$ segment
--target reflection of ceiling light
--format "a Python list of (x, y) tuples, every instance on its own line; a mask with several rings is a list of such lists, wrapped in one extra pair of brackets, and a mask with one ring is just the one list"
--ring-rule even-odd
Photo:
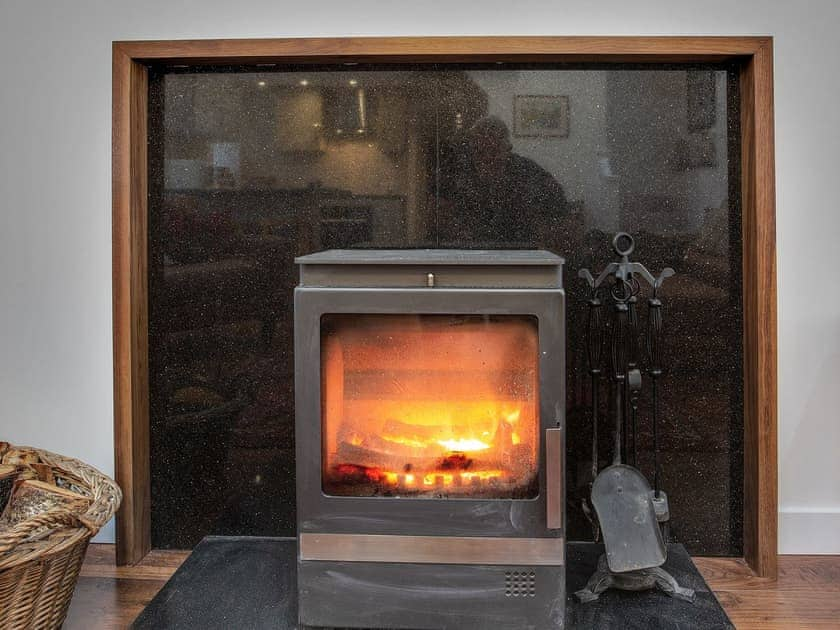
[(371, 148), (375, 147), (374, 146), (374, 144), (372, 143), (368, 143), (368, 147)]
[(462, 116), (463, 115), (459, 112), (457, 113), (456, 114), (456, 118), (460, 119)]
[(316, 122), (311, 125), (316, 128), (320, 128), (322, 123)]
[(358, 81), (354, 79), (352, 79), (349, 81), (349, 85), (354, 86), (356, 86), (358, 83)]
[(343, 133), (343, 129), (336, 129), (336, 134), (341, 134)]
[(266, 82), (264, 81), (258, 81), (257, 85), (260, 87), (264, 87), (266, 86)]
[(364, 133), (364, 129), (360, 128), (356, 130), (357, 134), (362, 134)]
[(301, 81), (300, 79), (299, 85), (306, 87), (309, 83), (308, 80), (304, 79), (302, 79)]

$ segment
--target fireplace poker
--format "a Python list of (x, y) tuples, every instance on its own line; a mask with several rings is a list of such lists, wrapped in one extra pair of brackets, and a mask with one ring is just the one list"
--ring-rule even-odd
[(638, 356), (639, 322), (637, 309), (638, 295), (640, 289), (638, 281), (635, 277), (631, 275), (632, 294), (628, 300), (628, 322), (629, 330), (627, 376), (627, 390), (629, 390), (629, 414), (625, 408), (625, 419), (629, 415), (630, 422), (629, 432), (625, 424), (625, 461), (630, 461), (628, 445), (628, 439), (632, 444), (632, 466), (638, 466), (637, 427), (638, 395), (641, 389), (641, 374), (638, 368)]
[[(598, 428), (599, 414), (599, 389), (601, 373), (601, 365), (604, 342), (603, 303), (600, 297), (600, 289), (595, 286), (595, 281), (590, 272), (583, 268), (578, 275), (588, 283), (590, 290), (590, 296), (588, 303), (586, 333), (586, 356), (590, 377), (591, 391), (592, 447), (591, 478), (589, 484), (589, 494), (591, 495), (592, 485), (598, 474), (599, 462)], [(593, 526), (594, 538), (597, 542), (600, 536), (597, 519), (592, 515), (587, 501), (588, 497), (582, 499), (584, 512)]]
[(614, 299), (613, 310), (613, 322), (610, 359), (611, 377), (614, 382), (615, 436), (615, 448), (613, 458), (613, 465), (621, 464), (624, 458), (625, 448), (624, 430), (626, 423), (625, 411), (626, 405), (626, 381), (628, 353), (629, 319), (629, 310), (627, 302), (631, 294), (632, 289), (628, 281), (624, 279), (618, 279), (612, 289), (612, 294)]

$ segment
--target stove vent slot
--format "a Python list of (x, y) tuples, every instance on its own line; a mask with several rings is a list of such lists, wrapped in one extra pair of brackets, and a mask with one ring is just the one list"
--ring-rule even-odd
[(505, 574), (505, 596), (510, 597), (535, 597), (536, 593), (536, 576), (534, 571), (530, 570), (519, 570), (515, 571), (507, 571)]

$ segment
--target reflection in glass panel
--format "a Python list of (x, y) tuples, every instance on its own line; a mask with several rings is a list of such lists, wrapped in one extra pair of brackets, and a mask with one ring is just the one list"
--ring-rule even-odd
[[(588, 539), (592, 532), (581, 505), (588, 491), (591, 429), (587, 411), (588, 392), (582, 352), (584, 291), (575, 274), (580, 267), (601, 267), (611, 255), (608, 242), (615, 231), (627, 230), (636, 236), (638, 257), (652, 270), (671, 265), (678, 274), (665, 289), (669, 369), (662, 386), (663, 485), (671, 498), (672, 535), (696, 554), (738, 554), (741, 547), (742, 429), (740, 223), (737, 130), (737, 72), (727, 67), (649, 66), (518, 67), (496, 66), (303, 67), (283, 69), (156, 69), (153, 79), (150, 136), (150, 354), (153, 546), (190, 547), (207, 533), (294, 535), (294, 424), (291, 296), (296, 280), (294, 256), (335, 247), (545, 247), (566, 257), (568, 298), (568, 522), (570, 539)], [(651, 476), (649, 401), (643, 399), (639, 427), (640, 467)], [(603, 440), (602, 463), (609, 461), (609, 440)]]

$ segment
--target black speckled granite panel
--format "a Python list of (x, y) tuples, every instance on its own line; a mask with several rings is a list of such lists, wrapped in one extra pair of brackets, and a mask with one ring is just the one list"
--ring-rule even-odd
[[(671, 500), (671, 535), (693, 553), (739, 555), (742, 547), (743, 425), (741, 327), (741, 276), (737, 69), (720, 66), (553, 66), (302, 67), (281, 69), (158, 68), (153, 71), (150, 159), (150, 355), (153, 546), (190, 548), (206, 534), (293, 535), (295, 530), (292, 334), (292, 289), (296, 283), (295, 256), (333, 247), (545, 247), (566, 257), (569, 299), (568, 506), (570, 539), (588, 539), (591, 533), (580, 506), (588, 481), (591, 424), (587, 414), (589, 392), (582, 352), (584, 290), (575, 273), (580, 267), (599, 268), (610, 259), (609, 241), (613, 232), (624, 229), (637, 236), (636, 257), (655, 271), (668, 264), (679, 274), (665, 286), (669, 368), (662, 386), (663, 481)], [(651, 475), (649, 403), (644, 398), (639, 425), (640, 467)]]

